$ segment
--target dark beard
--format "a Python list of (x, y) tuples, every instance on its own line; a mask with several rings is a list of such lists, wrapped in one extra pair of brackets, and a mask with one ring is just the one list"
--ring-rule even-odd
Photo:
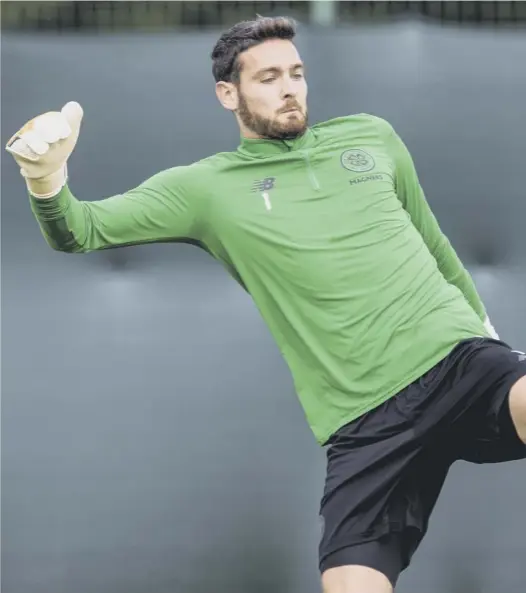
[(286, 125), (272, 119), (259, 116), (258, 114), (251, 112), (244, 97), (240, 94), (239, 98), (238, 115), (245, 126), (261, 137), (271, 139), (283, 140), (296, 138), (304, 133), (307, 127), (307, 117), (303, 120), (291, 120)]

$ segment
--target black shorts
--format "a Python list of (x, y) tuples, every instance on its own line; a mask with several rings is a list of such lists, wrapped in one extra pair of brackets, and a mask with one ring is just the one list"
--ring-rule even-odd
[(478, 463), (496, 463), (526, 458), (526, 447), (519, 438), (511, 419), (508, 402), (509, 391), (517, 380), (526, 374), (526, 357), (499, 341), (482, 338), (461, 341), (447, 357), (418, 380), (380, 406), (340, 429), (327, 443), (327, 477), (320, 509), (322, 533), (319, 549), (321, 572), (333, 567), (356, 564), (368, 566), (385, 574), (394, 586), (426, 533), (430, 517), (451, 465), (458, 459)]

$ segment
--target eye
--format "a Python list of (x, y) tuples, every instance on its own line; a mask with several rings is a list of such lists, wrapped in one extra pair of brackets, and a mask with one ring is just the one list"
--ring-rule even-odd
[(265, 84), (267, 84), (272, 82), (276, 79), (273, 77), (269, 78), (265, 78), (264, 80), (263, 78), (261, 82)]

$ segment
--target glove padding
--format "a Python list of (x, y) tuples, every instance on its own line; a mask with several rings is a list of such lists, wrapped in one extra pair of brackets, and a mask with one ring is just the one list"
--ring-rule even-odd
[(53, 111), (42, 114), (28, 121), (7, 143), (6, 150), (12, 155), (19, 166), (21, 175), (25, 178), (30, 193), (37, 197), (46, 198), (57, 194), (67, 181), (67, 162), (78, 140), (83, 113), (81, 106), (75, 102), (68, 102), (59, 112)]
[(493, 339), (500, 340), (500, 338), (498, 334), (492, 324), (489, 318), (490, 317), (486, 317), (484, 322), (484, 326), (485, 328)]

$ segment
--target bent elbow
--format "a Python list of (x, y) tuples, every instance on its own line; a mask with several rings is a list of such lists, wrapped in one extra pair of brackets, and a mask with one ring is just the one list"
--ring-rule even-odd
[(58, 240), (56, 237), (52, 237), (46, 234), (44, 237), (49, 247), (55, 251), (68, 254), (86, 253), (88, 250), (83, 246), (76, 241), (72, 235), (67, 237), (62, 237)]

